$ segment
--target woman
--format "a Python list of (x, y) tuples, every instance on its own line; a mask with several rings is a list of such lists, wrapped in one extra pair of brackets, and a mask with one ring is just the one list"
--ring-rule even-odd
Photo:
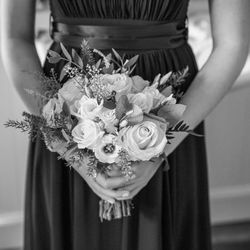
[[(110, 177), (106, 178), (99, 174), (96, 179), (89, 178), (83, 168), (75, 167), (75, 171), (70, 171), (62, 161), (57, 160), (57, 155), (48, 151), (39, 139), (30, 145), (29, 160), (27, 173), (25, 219), (25, 233), (24, 250), (60, 249), (115, 250), (158, 250), (162, 249), (177, 250), (210, 250), (210, 243), (207, 174), (204, 139), (178, 134), (168, 148), (170, 171), (162, 171), (165, 163), (158, 159), (157, 161), (134, 164), (136, 178), (128, 183), (116, 172), (111, 172)], [(204, 67), (197, 74), (197, 66), (191, 49), (187, 43), (185, 23), (188, 5), (188, 0), (68, 0), (51, 0), (50, 5), (54, 23), (52, 31), (54, 42), (51, 49), (60, 52), (59, 42), (64, 42), (69, 48), (78, 46), (72, 38), (73, 27), (81, 28), (77, 35), (81, 40), (88, 32), (85, 25), (90, 25), (92, 46), (107, 51), (113, 47), (131, 57), (135, 54), (140, 55), (135, 73), (150, 81), (158, 73), (180, 70), (189, 65), (189, 75), (185, 87), (185, 94), (180, 102), (188, 105), (183, 118), (191, 127), (196, 128), (199, 133), (203, 133), (203, 120), (228, 91), (239, 74), (244, 64), (248, 52), (249, 32), (249, 18), (250, 4), (248, 0), (210, 0), (213, 41), (214, 41), (213, 52)], [(40, 64), (34, 44), (34, 26), (35, 0), (4, 0), (2, 13), (3, 29), (3, 58), (9, 76), (27, 107), (34, 113), (38, 113), (36, 101), (26, 93), (25, 89), (39, 89), (39, 82), (29, 72), (43, 71), (48, 74), (53, 66), (46, 61), (43, 69)], [(98, 204), (99, 198), (111, 201), (133, 198), (135, 206), (131, 217), (100, 223), (98, 217)], [(108, 39), (109, 33), (104, 26), (112, 26), (112, 39)], [(58, 73), (63, 65), (59, 62), (55, 68)], [(102, 28), (104, 36), (97, 29)], [(165, 25), (163, 29), (159, 28), (161, 24)]]

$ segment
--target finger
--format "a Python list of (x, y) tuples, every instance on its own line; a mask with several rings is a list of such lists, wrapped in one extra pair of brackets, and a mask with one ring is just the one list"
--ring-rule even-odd
[(128, 184), (128, 179), (126, 177), (122, 176), (123, 177), (115, 177), (107, 178), (106, 181), (106, 186), (110, 189), (114, 189), (121, 188), (126, 185), (127, 182)]
[(115, 202), (115, 199), (114, 198), (107, 195), (103, 194), (103, 192), (99, 192), (97, 188), (93, 185), (91, 185), (93, 184), (89, 185), (94, 193), (103, 200), (107, 201), (112, 204), (116, 203)]
[(96, 178), (96, 182), (103, 187), (107, 189), (112, 189), (121, 187), (126, 184), (127, 180), (127, 178), (122, 176), (123, 177), (110, 177), (110, 178), (103, 176), (105, 175), (98, 174)]
[(122, 173), (120, 167), (119, 168), (116, 164), (112, 164), (111, 166), (110, 164), (110, 169), (107, 174), (109, 175), (107, 176), (118, 177), (122, 176)]
[(108, 196), (109, 197), (117, 199), (115, 198), (119, 197), (125, 197), (129, 196), (129, 192), (126, 190), (114, 190), (105, 188), (101, 186), (96, 182), (94, 181), (92, 184), (93, 188), (99, 193), (102, 195)]
[[(129, 192), (129, 196), (125, 198), (128, 199), (131, 199), (142, 189), (147, 185), (147, 182), (144, 180), (142, 180), (137, 182), (124, 187), (123, 186), (123, 190), (125, 190)], [(120, 200), (124, 200), (126, 199), (123, 197), (120, 197), (116, 199)]]
[(122, 172), (118, 169), (115, 169), (110, 171), (106, 174), (110, 177), (122, 177), (123, 176)]
[(129, 196), (125, 198), (126, 197), (119, 197), (115, 199), (119, 200), (125, 200), (134, 198), (144, 187), (145, 186), (139, 186), (137, 187), (130, 192)]
[(85, 180), (88, 185), (96, 195), (100, 197), (100, 198), (109, 202), (110, 203), (115, 203), (115, 201), (114, 197), (111, 196), (113, 195), (109, 195), (108, 192), (103, 192), (105, 191), (101, 190), (96, 182), (93, 177), (89, 176), (85, 170), (86, 169), (81, 168), (79, 172), (80, 174)]
[(131, 184), (126, 185), (121, 188), (118, 189), (118, 191), (122, 189), (123, 190), (129, 191), (130, 192), (134, 190), (136, 188), (142, 184), (138, 182), (136, 182)]
[(106, 179), (105, 178), (102, 174), (98, 174), (96, 179), (94, 179), (90, 176), (88, 176), (86, 170), (83, 168), (78, 169), (78, 170), (80, 174), (85, 180), (90, 187), (97, 195), (103, 199), (107, 200), (111, 203), (118, 197), (126, 197), (130, 194), (129, 193), (128, 191), (120, 190), (113, 190), (106, 188), (105, 188), (97, 183), (97, 178), (102, 181)]
[(140, 179), (142, 180), (139, 180), (135, 182), (134, 182), (122, 187), (123, 188), (119, 188), (118, 190), (122, 190), (125, 191), (125, 190), (131, 193), (134, 189), (136, 189), (140, 187), (144, 187), (148, 184), (147, 183), (144, 179)]

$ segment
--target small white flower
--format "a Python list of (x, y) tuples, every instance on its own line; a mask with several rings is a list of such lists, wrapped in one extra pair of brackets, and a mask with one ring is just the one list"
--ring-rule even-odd
[(83, 95), (83, 94), (81, 91), (80, 85), (79, 84), (77, 78), (71, 78), (73, 79), (69, 79), (66, 83), (65, 82), (62, 88), (58, 91), (61, 96), (62, 96), (69, 106), (73, 105), (74, 104), (76, 100), (80, 100)]
[(117, 161), (119, 157), (119, 153), (121, 149), (121, 147), (117, 145), (117, 138), (115, 135), (111, 134), (107, 134), (100, 138), (97, 143), (93, 150), (97, 159), (101, 162), (104, 163), (109, 163), (109, 164), (113, 163)]
[(101, 79), (102, 82), (106, 83), (108, 87), (110, 92), (115, 91), (116, 93), (116, 100), (118, 100), (121, 95), (125, 95), (131, 92), (132, 84), (132, 80), (127, 74), (123, 73), (121, 74), (104, 74)]
[(45, 106), (43, 108), (42, 112), (42, 116), (44, 117), (46, 121), (49, 126), (54, 127), (55, 125), (55, 116), (60, 114), (62, 111), (64, 101), (62, 97), (58, 94), (58, 96), (57, 98), (55, 97), (49, 100)]
[(112, 109), (103, 108), (99, 115), (99, 117), (103, 122), (105, 126), (105, 128), (109, 133), (113, 133), (116, 132), (117, 129), (116, 126), (118, 122), (117, 117), (116, 119), (115, 109), (110, 110)]

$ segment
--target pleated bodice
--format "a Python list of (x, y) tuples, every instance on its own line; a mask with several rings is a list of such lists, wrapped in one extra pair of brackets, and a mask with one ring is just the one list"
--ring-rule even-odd
[(180, 19), (184, 19), (186, 16), (188, 5), (189, 0), (71, 0), (73, 1), (65, 0), (50, 0), (53, 17), (57, 20), (66, 17), (79, 18), (99, 18), (122, 19), (137, 19), (141, 20), (164, 21), (171, 21)]

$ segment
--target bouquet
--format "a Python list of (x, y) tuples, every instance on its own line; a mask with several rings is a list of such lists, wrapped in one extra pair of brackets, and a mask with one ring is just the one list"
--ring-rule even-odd
[[(181, 119), (185, 106), (176, 102), (182, 95), (182, 86), (188, 73), (188, 68), (178, 72), (170, 72), (162, 76), (159, 73), (151, 83), (138, 75), (132, 76), (138, 59), (138, 55), (128, 59), (113, 49), (111, 54), (105, 55), (100, 51), (90, 49), (88, 42), (83, 40), (80, 53), (73, 49), (69, 52), (61, 43), (62, 55), (54, 51), (49, 51), (48, 58), (50, 63), (55, 64), (62, 60), (66, 62), (59, 76), (52, 69), (50, 78), (43, 74), (38, 75), (43, 91), (38, 93), (28, 90), (31, 94), (36, 95), (42, 100), (41, 109), (41, 114), (37, 116), (24, 112), (22, 121), (10, 120), (4, 125), (8, 127), (14, 127), (29, 133), (31, 139), (41, 137), (50, 151), (58, 153), (60, 158), (65, 160), (69, 166), (79, 165), (85, 160), (89, 175), (94, 177), (99, 173), (107, 174), (114, 163), (128, 179), (133, 177), (133, 168), (131, 163), (135, 161), (148, 161), (155, 157), (164, 156), (164, 150), (173, 137), (173, 132), (184, 132), (193, 133)], [(117, 201), (113, 204), (100, 200), (99, 214), (101, 221), (130, 215), (132, 204), (130, 200), (122, 201)], [(95, 57), (101, 58), (96, 62)]]

